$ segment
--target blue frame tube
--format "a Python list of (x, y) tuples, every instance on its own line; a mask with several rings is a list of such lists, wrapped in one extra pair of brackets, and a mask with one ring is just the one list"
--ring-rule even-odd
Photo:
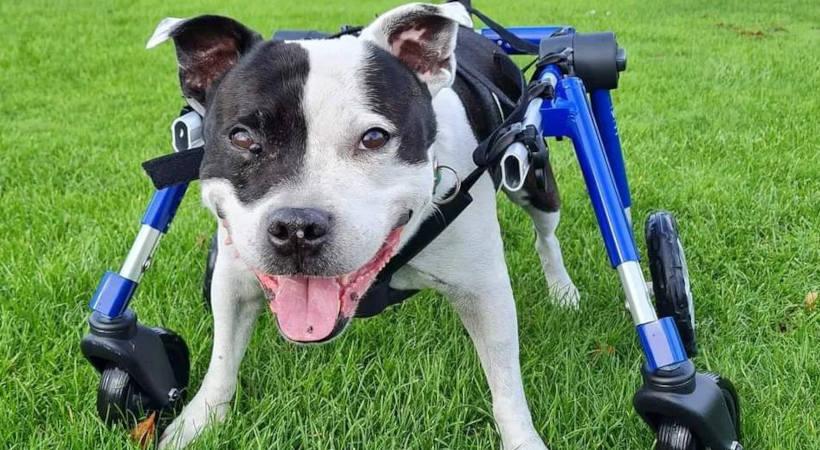
[(598, 127), (607, 159), (614, 178), (623, 207), (629, 209), (632, 203), (626, 174), (625, 165), (614, 112), (610, 91), (599, 89), (591, 92), (590, 97), (593, 114)]
[(573, 141), (579, 163), (604, 241), (611, 265), (616, 267), (627, 261), (639, 261), (638, 255), (631, 227), (619, 195), (617, 185), (607, 159), (602, 140), (593, 118), (582, 81), (575, 77), (564, 77), (558, 84), (558, 94), (571, 104), (575, 114), (569, 114), (569, 135)]
[(155, 191), (155, 192), (143, 216), (141, 223), (147, 225), (164, 233), (166, 233), (181, 201), (188, 187), (188, 183), (182, 183)]

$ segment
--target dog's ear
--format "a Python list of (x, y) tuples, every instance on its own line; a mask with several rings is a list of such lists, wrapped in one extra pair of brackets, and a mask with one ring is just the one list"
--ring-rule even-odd
[(172, 37), (175, 45), (178, 63), (180, 84), (182, 92), (195, 109), (204, 109), (206, 93), (213, 83), (235, 65), (241, 56), (245, 54), (255, 45), (263, 40), (261, 35), (233, 19), (221, 16), (205, 15), (189, 19), (164, 18), (157, 26), (153, 34), (146, 44), (146, 48), (152, 48)]
[(441, 89), (450, 86), (454, 80), (456, 68), (455, 53), (456, 41), (459, 24), (472, 28), (472, 22), (469, 14), (461, 3), (454, 2), (439, 5), (419, 3), (404, 5), (384, 13), (362, 31), (360, 38), (371, 42), (392, 54), (413, 70), (428, 87), (433, 96)]

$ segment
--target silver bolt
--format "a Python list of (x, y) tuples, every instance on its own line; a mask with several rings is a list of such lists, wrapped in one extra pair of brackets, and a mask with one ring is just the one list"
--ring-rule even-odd
[(175, 402), (179, 399), (181, 395), (181, 391), (180, 390), (176, 388), (172, 388), (168, 393), (168, 398), (171, 403)]

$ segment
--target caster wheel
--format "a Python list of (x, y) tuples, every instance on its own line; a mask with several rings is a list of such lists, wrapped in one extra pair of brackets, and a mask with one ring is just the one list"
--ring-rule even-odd
[(657, 442), (655, 446), (655, 450), (700, 450), (696, 440), (689, 429), (672, 419), (666, 418), (661, 421), (658, 427), (657, 438)]
[(218, 232), (215, 232), (210, 245), (207, 257), (203, 285), (203, 298), (205, 307), (209, 312), (211, 309), (211, 286), (213, 274), (218, 252)]
[(678, 235), (676, 222), (672, 214), (663, 211), (654, 213), (647, 219), (645, 231), (649, 264), (655, 297), (656, 309), (659, 317), (673, 317), (688, 357), (694, 357), (697, 351), (694, 329), (695, 322), (694, 313), (694, 307), (685, 255)]
[(109, 366), (102, 372), (98, 389), (96, 406), (99, 415), (107, 425), (121, 424), (129, 427), (134, 425), (142, 415), (147, 400), (138, 387), (132, 380), (129, 374), (116, 366)]
[(169, 330), (161, 328), (154, 328), (150, 330), (159, 337), (172, 370), (176, 383), (176, 394), (171, 404), (156, 405), (128, 372), (113, 364), (106, 367), (101, 374), (96, 403), (98, 413), (105, 423), (109, 425), (119, 424), (130, 428), (146, 416), (148, 411), (158, 411), (162, 408), (175, 413), (179, 411), (185, 400), (190, 373), (189, 351), (183, 339), (175, 333)]

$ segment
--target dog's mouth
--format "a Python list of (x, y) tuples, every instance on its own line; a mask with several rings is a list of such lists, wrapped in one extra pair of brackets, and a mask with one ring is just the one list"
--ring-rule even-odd
[(384, 243), (370, 260), (360, 268), (352, 272), (334, 277), (321, 277), (272, 275), (258, 271), (254, 271), (269, 302), (269, 307), (275, 316), (279, 329), (288, 340), (299, 342), (319, 342), (328, 340), (340, 332), (355, 313), (359, 302), (378, 274), (392, 257), (399, 242), (402, 227), (397, 227), (389, 233)]

